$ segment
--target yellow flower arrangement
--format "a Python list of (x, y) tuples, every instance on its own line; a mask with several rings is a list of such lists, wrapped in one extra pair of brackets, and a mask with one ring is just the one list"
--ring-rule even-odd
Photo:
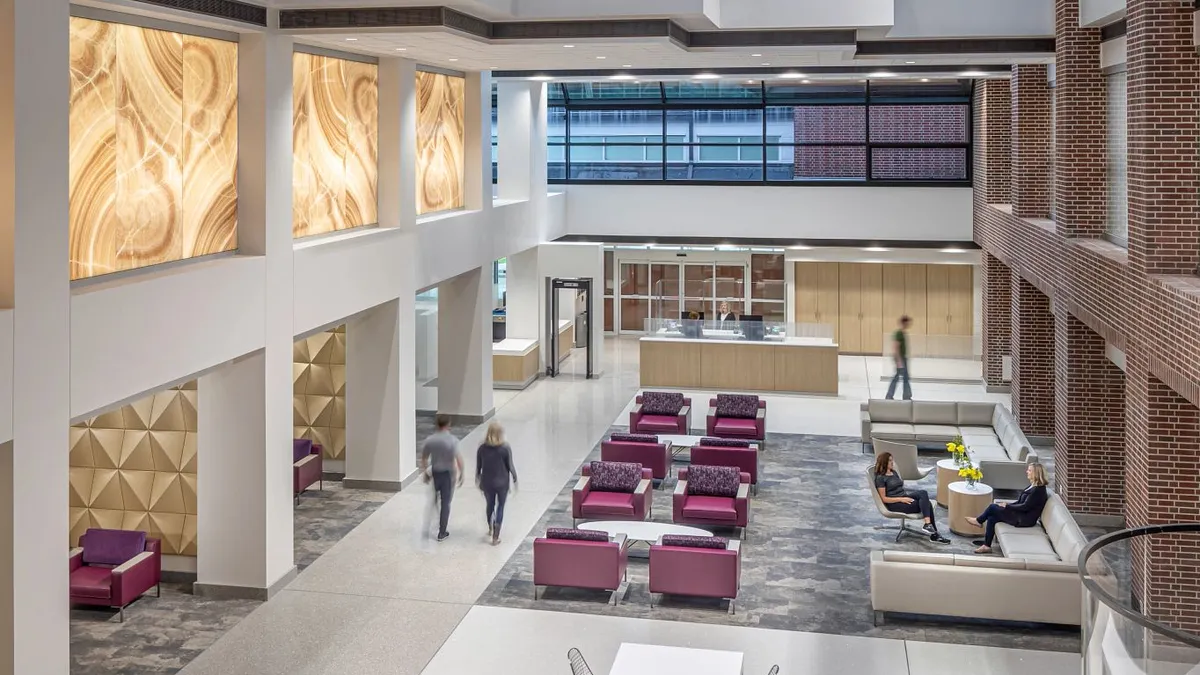
[(968, 465), (959, 469), (958, 474), (960, 478), (964, 478), (972, 486), (978, 481), (982, 480), (982, 473), (980, 469), (976, 467)]
[(947, 449), (952, 455), (952, 457), (957, 465), (962, 466), (967, 462), (967, 452), (961, 436), (956, 436), (954, 439), (946, 444)]

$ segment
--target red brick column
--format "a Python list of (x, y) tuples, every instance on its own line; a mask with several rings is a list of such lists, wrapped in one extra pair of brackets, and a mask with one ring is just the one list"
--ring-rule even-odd
[(975, 198), (990, 204), (1007, 204), (1010, 200), (1010, 178), (1011, 92), (1008, 83), (1001, 80), (982, 80), (977, 83), (974, 101), (974, 168), (973, 177)]
[(1011, 344), (1012, 358), (1011, 392), (1013, 412), (1018, 425), (1027, 435), (1049, 437), (1055, 433), (1054, 386), (1055, 327), (1050, 299), (1037, 288), (1014, 272), (1011, 289), (1012, 313)]
[(993, 387), (1004, 386), (1002, 358), (1011, 355), (1012, 301), (1012, 271), (996, 257), (985, 251), (981, 254), (982, 340), (983, 377), (986, 385)]
[(1200, 176), (1200, 63), (1194, 40), (1194, 3), (1183, 0), (1129, 0), (1127, 5), (1128, 161), (1129, 258), (1132, 269), (1147, 274), (1197, 274), (1197, 263), (1200, 259), (1200, 195), (1196, 194)]
[(1104, 231), (1106, 204), (1106, 91), (1099, 58), (1100, 34), (1098, 28), (1081, 28), (1079, 24), (1079, 0), (1056, 0), (1056, 71), (1054, 101), (1056, 107), (1055, 154), (1055, 219), (1058, 232), (1064, 236), (1098, 238)]
[(1050, 218), (1051, 196), (1051, 116), (1052, 96), (1047, 77), (1047, 67), (1041, 64), (1013, 65), (1010, 84), (1011, 96), (1011, 200), (1013, 216), (1025, 218)]
[(1125, 373), (1107, 357), (1105, 340), (1065, 309), (1055, 308), (1055, 490), (1073, 513), (1123, 517), (1125, 494)]

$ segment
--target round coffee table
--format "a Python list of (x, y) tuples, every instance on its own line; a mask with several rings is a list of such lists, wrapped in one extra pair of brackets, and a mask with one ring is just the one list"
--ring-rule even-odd
[(966, 481), (951, 482), (947, 487), (949, 498), (949, 527), (952, 532), (964, 536), (977, 536), (983, 534), (984, 530), (967, 522), (965, 518), (978, 516), (989, 505), (993, 502), (993, 488), (978, 481), (974, 486), (969, 486)]
[(948, 508), (949, 502), (949, 493), (948, 488), (949, 484), (958, 480), (958, 472), (959, 468), (953, 459), (945, 459), (937, 461), (936, 468), (937, 488), (935, 500), (940, 506)]

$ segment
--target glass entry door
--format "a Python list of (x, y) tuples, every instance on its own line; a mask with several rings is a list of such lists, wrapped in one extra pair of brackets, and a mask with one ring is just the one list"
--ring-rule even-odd
[(618, 271), (619, 333), (644, 333), (646, 318), (678, 320), (684, 312), (703, 313), (708, 320), (715, 320), (721, 301), (728, 302), (732, 312), (742, 314), (747, 312), (747, 284), (748, 270), (746, 264), (653, 262), (647, 261), (620, 261)]
[(715, 320), (721, 302), (728, 302), (731, 310), (735, 313), (745, 313), (746, 297), (746, 278), (747, 272), (745, 264), (695, 263), (684, 263), (684, 282), (685, 290), (683, 311), (690, 312), (703, 313), (706, 320)]
[(619, 322), (621, 332), (641, 332), (645, 330), (645, 319), (649, 317), (650, 305), (650, 264), (646, 262), (620, 262), (619, 278), (620, 307)]

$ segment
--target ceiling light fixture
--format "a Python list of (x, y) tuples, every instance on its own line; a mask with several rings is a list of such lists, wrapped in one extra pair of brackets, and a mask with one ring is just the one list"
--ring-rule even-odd
[(886, 71), (876, 71), (868, 74), (868, 78), (884, 78), (895, 77), (894, 73)]
[(799, 79), (804, 78), (804, 74), (800, 73), (792, 72), (788, 72), (780, 75), (779, 77), (782, 79)]
[(535, 81), (552, 81), (554, 78), (550, 76), (542, 75), (536, 75), (538, 76), (533, 76), (528, 79)]
[(940, 250), (941, 253), (952, 254), (961, 254), (966, 252), (964, 249), (955, 247), (948, 247)]
[(405, 51), (408, 49), (404, 47), (399, 47), (394, 49), (396, 50), (394, 51)]
[(595, 58), (599, 60), (603, 60), (607, 58), (606, 56), (596, 56)]
[(861, 250), (869, 252), (886, 252), (890, 250), (884, 247), (874, 246), (866, 247)]
[(456, 62), (460, 59), (456, 58), (449, 58), (448, 60), (451, 62)]
[(746, 83), (749, 84), (754, 84), (755, 82), (755, 80), (747, 80)]
[(713, 80), (720, 79), (720, 75), (713, 73), (701, 73), (695, 75), (693, 79), (704, 80)]
[(625, 68), (630, 68), (633, 66), (630, 64), (623, 64), (622, 67)]
[(913, 61), (905, 61), (905, 64), (909, 65), (913, 65), (917, 62)]
[(576, 46), (573, 44), (564, 44), (563, 47), (566, 48), (573, 48)]
[(984, 72), (979, 70), (968, 70), (960, 73), (959, 75), (962, 77), (977, 78), (981, 77), (985, 77), (988, 75)]
[(803, 82), (801, 83), (807, 84), (811, 84), (811, 80), (807, 79), (805, 79), (801, 81)]
[(929, 78), (921, 78), (920, 82), (926, 83), (930, 81)]
[(344, 39), (347, 41), (356, 41), (359, 39), (354, 37), (353, 37), (349, 37)]
[(635, 76), (624, 74), (616, 74), (618, 75), (613, 75), (608, 78), (611, 80), (633, 80)]
[(768, 62), (764, 62), (760, 64), (763, 66), (768, 66), (772, 65)]
[(793, 246), (786, 247), (790, 250), (811, 250), (812, 248), (811, 246), (803, 245), (793, 245)]
[(753, 57), (762, 57), (762, 54), (760, 53), (754, 53), (750, 55)]

